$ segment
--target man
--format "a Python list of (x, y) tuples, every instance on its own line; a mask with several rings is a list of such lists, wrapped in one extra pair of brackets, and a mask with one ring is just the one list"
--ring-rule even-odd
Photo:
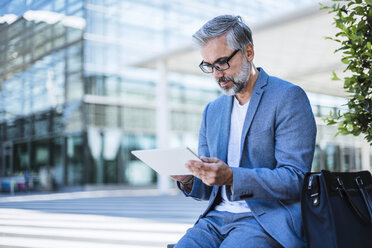
[(261, 68), (256, 68), (253, 63), (254, 53), (251, 31), (238, 16), (223, 15), (212, 19), (193, 35), (193, 39), (200, 47), (203, 60), (200, 65), (201, 71), (213, 75), (224, 94), (206, 106), (204, 111), (199, 137), (199, 154), (202, 161), (187, 161), (186, 166), (192, 172), (192, 176), (173, 176), (186, 196), (209, 201), (208, 207), (193, 227), (189, 229), (182, 239), (177, 243), (176, 247), (266, 247), (277, 247), (296, 248), (305, 246), (302, 232), (301, 213), (299, 200), (304, 174), (310, 170), (315, 146), (316, 126), (310, 105), (306, 95), (300, 87), (269, 75)]

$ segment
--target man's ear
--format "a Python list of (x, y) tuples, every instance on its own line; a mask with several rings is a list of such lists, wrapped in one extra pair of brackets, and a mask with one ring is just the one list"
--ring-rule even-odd
[(246, 58), (249, 62), (252, 62), (254, 57), (254, 49), (252, 44), (248, 44), (245, 48), (244, 50), (244, 54)]

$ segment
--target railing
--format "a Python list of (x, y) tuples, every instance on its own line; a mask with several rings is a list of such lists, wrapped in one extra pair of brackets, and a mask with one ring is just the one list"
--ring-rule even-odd
[(337, 107), (331, 106), (315, 105), (311, 105), (313, 112), (315, 117), (322, 117), (320, 118), (330, 117), (330, 113), (332, 113), (332, 116), (338, 116), (340, 111), (340, 113), (342, 113), (346, 111), (348, 109), (345, 107)]

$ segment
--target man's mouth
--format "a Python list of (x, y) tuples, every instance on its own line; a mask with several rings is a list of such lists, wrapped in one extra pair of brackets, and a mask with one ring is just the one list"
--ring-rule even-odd
[(230, 85), (231, 81), (222, 81), (221, 83), (220, 81), (220, 86), (224, 88), (228, 87)]
[(226, 77), (222, 78), (218, 80), (220, 87), (225, 88), (232, 86), (230, 85), (233, 84), (233, 79), (231, 78), (224, 78)]

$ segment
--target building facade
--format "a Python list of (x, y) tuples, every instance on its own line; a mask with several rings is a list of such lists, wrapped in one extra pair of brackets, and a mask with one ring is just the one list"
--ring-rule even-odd
[[(243, 15), (249, 15), (249, 5), (243, 1), (234, 1), (235, 9), (219, 1), (207, 1), (203, 3), (196, 1), (128, 1), (60, 0), (54, 1), (36, 0), (4, 1), (0, 5), (0, 166), (1, 188), (4, 192), (12, 187), (19, 189), (51, 189), (59, 187), (105, 184), (153, 185), (158, 181), (156, 173), (133, 157), (129, 151), (137, 149), (148, 149), (163, 146), (175, 147), (188, 145), (196, 151), (198, 131), (204, 106), (220, 94), (215, 84), (203, 76), (178, 72), (166, 72), (166, 88), (159, 88), (159, 83), (164, 77), (164, 71), (134, 66), (137, 61), (188, 44), (191, 35), (202, 22), (228, 9), (232, 12), (243, 9), (248, 9)], [(314, 164), (314, 169), (355, 170), (362, 168), (360, 141), (350, 137), (346, 142), (351, 145), (340, 145), (340, 141), (322, 143), (324, 137), (334, 134), (335, 128), (319, 124), (318, 128), (320, 133)], [(314, 114), (320, 118), (328, 115), (330, 111), (338, 111), (342, 99), (337, 98), (330, 105), (314, 100)], [(161, 132), (167, 132), (165, 140), (159, 143)], [(165, 109), (164, 117), (159, 117), (159, 112)], [(320, 99), (315, 93), (311, 99)], [(204, 11), (208, 5), (211, 11)], [(254, 6), (257, 10), (264, 7)], [(162, 68), (161, 64), (154, 67)]]
[[(191, 21), (194, 15), (201, 15), (201, 10), (197, 13), (183, 13), (183, 20), (171, 21), (175, 18), (174, 13), (165, 14), (173, 7), (179, 12), (185, 11), (162, 1), (85, 1), (81, 0), (41, 1), (5, 1), (0, 7), (2, 19), (0, 26), (0, 82), (1, 89), (0, 112), (0, 172), (3, 190), (9, 190), (12, 183), (20, 189), (26, 187), (38, 189), (50, 189), (54, 187), (99, 184), (155, 185), (157, 178), (155, 172), (135, 159), (129, 151), (136, 149), (156, 148), (156, 71), (130, 67), (128, 62), (145, 55), (160, 51), (185, 39), (186, 34), (176, 31), (183, 21)], [(188, 87), (185, 83), (187, 78), (174, 74), (169, 85), (169, 100), (173, 147), (185, 142), (196, 148), (195, 132), (198, 128), (203, 107), (208, 101), (218, 95), (218, 91), (210, 87)], [(155, 13), (152, 19), (141, 22), (141, 16), (150, 16)], [(197, 77), (187, 77), (193, 81)]]

